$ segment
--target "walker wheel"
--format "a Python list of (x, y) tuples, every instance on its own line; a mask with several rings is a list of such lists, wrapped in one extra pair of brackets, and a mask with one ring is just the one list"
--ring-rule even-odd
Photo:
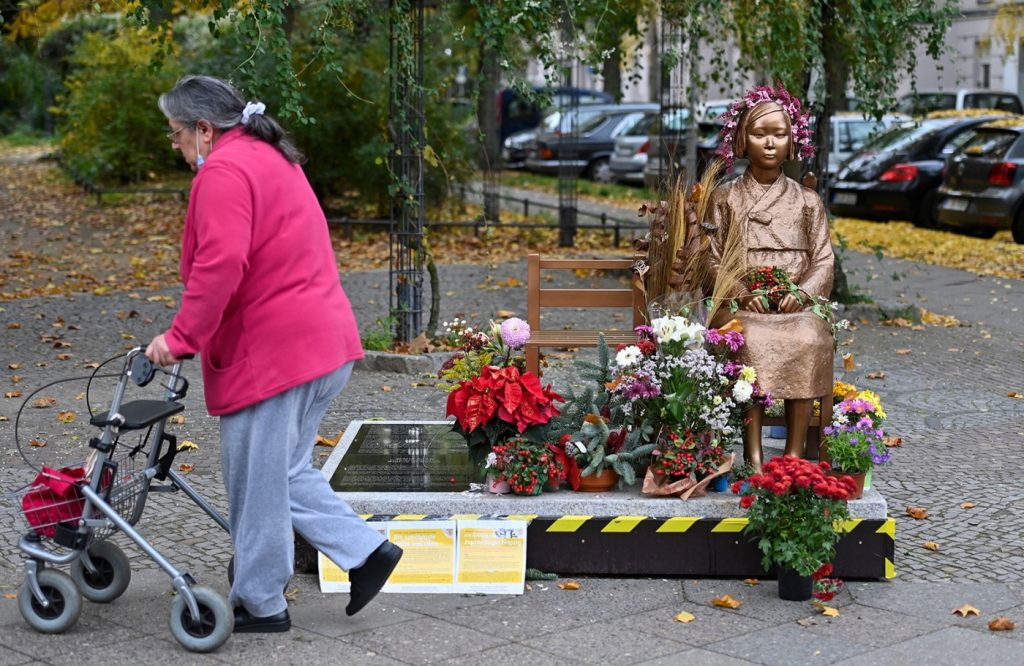
[(73, 581), (68, 575), (58, 570), (46, 568), (38, 572), (37, 579), (48, 605), (44, 606), (34, 597), (27, 580), (20, 588), (18, 594), (18, 607), (24, 619), (37, 632), (50, 634), (61, 633), (72, 627), (78, 620), (82, 607), (82, 598)]
[(95, 573), (90, 572), (80, 558), (73, 561), (70, 568), (71, 576), (84, 598), (95, 603), (108, 603), (120, 597), (128, 588), (131, 578), (131, 570), (128, 558), (119, 547), (108, 541), (97, 541), (88, 548), (88, 555), (96, 569)]
[(225, 599), (218, 593), (210, 588), (202, 586), (195, 586), (190, 589), (198, 602), (199, 618), (193, 618), (182, 595), (176, 596), (171, 608), (170, 625), (171, 633), (182, 646), (193, 652), (210, 652), (217, 649), (230, 637), (234, 627), (234, 616)]

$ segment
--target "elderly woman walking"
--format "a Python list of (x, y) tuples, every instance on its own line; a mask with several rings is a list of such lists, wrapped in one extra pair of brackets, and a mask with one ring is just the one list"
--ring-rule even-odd
[(228, 599), (235, 608), (235, 632), (288, 631), (290, 620), (283, 592), (293, 571), (293, 529), (349, 573), (353, 591), (346, 612), (354, 615), (378, 593), (403, 553), (364, 522), (336, 495), (310, 461), (321, 419), (349, 379), (354, 364), (363, 354), (354, 315), (341, 285), (324, 215), (299, 163), (303, 159), (261, 103), (248, 102), (227, 82), (208, 76), (185, 76), (158, 100), (170, 128), (168, 138), (195, 172), (183, 233), (180, 269), (185, 292), (169, 330), (151, 340), (145, 355), (164, 366), (190, 354), (200, 353), (207, 409), (220, 420), (223, 473), (230, 507), (230, 524), (235, 556), (234, 582)]

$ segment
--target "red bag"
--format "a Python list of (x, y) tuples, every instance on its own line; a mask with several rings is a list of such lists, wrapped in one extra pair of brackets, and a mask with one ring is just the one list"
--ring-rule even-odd
[(23, 511), (27, 521), (39, 535), (50, 538), (55, 536), (57, 523), (74, 522), (81, 518), (84, 506), (84, 499), (79, 486), (85, 482), (86, 468), (80, 467), (66, 467), (56, 470), (45, 466), (32, 484), (32, 489), (23, 496), (22, 503)]

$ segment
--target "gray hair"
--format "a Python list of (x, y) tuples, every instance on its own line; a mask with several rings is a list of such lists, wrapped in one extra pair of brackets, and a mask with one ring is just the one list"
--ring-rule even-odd
[(298, 164), (304, 162), (304, 157), (289, 140), (284, 129), (273, 119), (263, 114), (249, 116), (248, 123), (242, 124), (242, 113), (246, 105), (244, 97), (227, 82), (218, 78), (204, 75), (187, 75), (178, 80), (173, 88), (159, 97), (158, 106), (167, 119), (175, 121), (194, 128), (199, 120), (207, 120), (215, 129), (226, 130), (241, 126), (244, 132), (274, 146), (290, 162)]

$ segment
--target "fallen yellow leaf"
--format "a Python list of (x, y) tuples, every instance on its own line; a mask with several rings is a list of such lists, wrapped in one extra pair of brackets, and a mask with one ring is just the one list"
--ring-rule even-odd
[(57, 403), (56, 398), (52, 397), (41, 397), (31, 403), (31, 407), (36, 408), (47, 408), (51, 407)]
[(12, 322), (7, 324), (7, 329), (12, 330), (16, 330), (21, 328), (21, 324), (16, 322)]
[(187, 463), (181, 463), (179, 466), (179, 471), (185, 473), (189, 473), (194, 470), (194, 465)]
[(711, 601), (713, 606), (735, 609), (739, 608), (743, 602), (732, 597), (728, 594), (725, 594), (718, 597), (714, 597)]
[(1015, 629), (1015, 623), (1006, 616), (1001, 616), (989, 621), (988, 626), (990, 631), (1007, 631)]
[(979, 616), (980, 614), (980, 610), (968, 604), (965, 604), (959, 608), (953, 609), (952, 614), (957, 614), (962, 617), (966, 617), (970, 615)]
[(928, 514), (927, 509), (923, 507), (907, 506), (906, 513), (912, 517), (916, 520), (921, 520), (927, 518)]
[(1024, 394), (1014, 391), (1012, 391), (1008, 393), (1008, 397), (1014, 398), (1017, 399), (1024, 399)]
[(580, 590), (580, 583), (574, 580), (558, 584), (558, 588), (565, 590)]
[(964, 509), (968, 509), (975, 508), (976, 504), (972, 502), (964, 502), (960, 504), (960, 508)]
[(695, 619), (694, 615), (686, 611), (682, 611), (674, 616), (673, 618), (676, 622), (687, 623), (691, 622)]
[(22, 392), (20, 391), (12, 391), (8, 392), (4, 393), (5, 398), (17, 398), (22, 396)]
[(69, 360), (74, 357), (73, 356), (72, 354), (68, 353), (60, 353), (55, 357), (59, 360), (64, 361)]
[(9, 421), (9, 417), (8, 417), (4, 415), (0, 415), (0, 422), (5, 422)]
[(517, 316), (515, 311), (501, 309), (496, 312), (496, 317), (504, 319)]
[(180, 425), (185, 423), (185, 418), (183, 414), (179, 414), (173, 416), (169, 418), (169, 423)]
[(37, 448), (41, 448), (47, 446), (47, 442), (40, 440), (33, 439), (29, 441), (31, 446)]
[(839, 617), (840, 613), (837, 608), (830, 607), (819, 602), (812, 602), (812, 605), (820, 610), (823, 615), (830, 617)]
[(853, 371), (855, 367), (854, 357), (852, 353), (847, 352), (842, 355), (844, 370), (847, 371)]
[(197, 444), (190, 440), (182, 440), (177, 446), (176, 450), (180, 452), (186, 450), (198, 450), (199, 448)]
[(65, 423), (71, 423), (75, 421), (76, 417), (75, 412), (71, 411), (60, 411), (57, 416), (58, 421)]
[(931, 541), (927, 541), (922, 544), (924, 548), (934, 552), (939, 550), (939, 545), (935, 542)]
[(10, 363), (9, 365), (8, 363), (8, 368), (12, 370), (16, 370), (20, 369), (23, 365), (22, 363)]
[(901, 349), (896, 349), (895, 352), (898, 355), (908, 355), (912, 353), (912, 350), (908, 348), (899, 348)]
[(903, 442), (902, 437), (896, 436), (885, 436), (882, 440), (887, 448), (901, 447)]
[(332, 447), (336, 446), (340, 440), (343, 434), (340, 431), (334, 439), (329, 439), (324, 437), (320, 435), (317, 436), (315, 443), (317, 445)]
[(748, 578), (743, 580), (744, 585), (753, 586), (759, 585), (760, 581), (758, 579), (754, 578)]
[(382, 385), (381, 389), (383, 393), (384, 392), (391, 392), (392, 388), (391, 386), (387, 385)]
[(3, 596), (4, 599), (15, 599), (17, 598), (17, 594), (15, 593), (4, 593)]
[(873, 371), (868, 373), (867, 373), (866, 377), (870, 379), (884, 379), (888, 374), (884, 371)]

